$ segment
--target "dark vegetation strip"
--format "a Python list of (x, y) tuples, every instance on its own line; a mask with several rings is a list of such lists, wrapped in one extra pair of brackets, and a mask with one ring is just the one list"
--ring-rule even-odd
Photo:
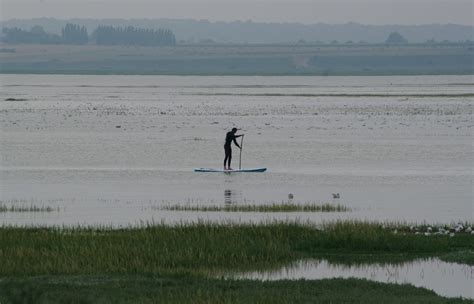
[(474, 251), (474, 237), (469, 234), (458, 234), (453, 237), (442, 235), (428, 237), (411, 233), (395, 233), (381, 225), (356, 222), (342, 222), (326, 225), (323, 230), (307, 225), (293, 223), (239, 224), (234, 225), (202, 223), (175, 226), (153, 225), (136, 228), (119, 229), (95, 228), (20, 228), (6, 227), (0, 228), (0, 276), (21, 276), (63, 274), (167, 274), (185, 273), (208, 274), (215, 271), (273, 269), (299, 259), (320, 257), (329, 254), (348, 255), (373, 254), (366, 259), (369, 263), (374, 255), (401, 254), (411, 258), (418, 256), (437, 256), (443, 259), (443, 255), (459, 253), (451, 258), (458, 262), (471, 262)]
[(26, 206), (14, 206), (16, 205), (8, 206), (0, 203), (0, 213), (11, 212), (48, 212), (59, 211), (59, 208), (55, 208), (48, 206), (38, 206), (34, 205)]
[(315, 93), (317, 94), (309, 93), (294, 93), (290, 94), (282, 93), (183, 93), (182, 95), (214, 96), (243, 96), (266, 97), (264, 96), (273, 97), (414, 97), (432, 97), (449, 98), (470, 97), (474, 97), (473, 93), (446, 94), (364, 94), (366, 93), (360, 94), (327, 93)]
[(293, 303), (382, 303), (386, 304), (397, 303), (473, 303), (469, 300), (455, 299), (449, 299), (438, 296), (433, 291), (408, 285), (386, 284), (357, 279), (338, 279), (285, 281), (265, 282), (245, 280), (240, 281), (228, 280), (206, 279), (191, 277), (164, 277), (132, 275), (128, 276), (53, 276), (26, 278), (11, 278), (0, 281), (0, 303), (7, 303), (187, 303)]
[[(215, 66), (210, 63), (206, 68), (195, 67), (192, 63), (185, 67), (177, 65), (174, 61), (184, 61), (182, 60), (160, 60), (162, 61), (152, 60), (148, 61), (146, 67), (136, 64), (133, 68), (128, 64), (115, 60), (110, 66), (108, 62), (98, 61), (76, 63), (50, 62), (50, 61), (30, 63), (16, 62), (4, 62), (0, 67), (0, 74), (20, 74), (75, 75), (154, 75), (177, 76), (290, 76), (399, 76), (454, 75), (473, 75), (473, 70), (446, 69), (442, 70), (420, 70), (415, 68), (411, 70), (402, 70), (382, 69), (370, 71), (360, 70), (335, 70), (330, 72), (312, 71), (304, 71), (296, 69), (281, 68), (275, 69), (269, 69), (264, 66), (251, 69), (241, 69), (237, 70)], [(97, 66), (102, 66), (102, 69), (98, 69)]]
[(446, 254), (442, 256), (442, 259), (447, 262), (455, 262), (453, 263), (460, 262), (470, 265), (474, 265), (474, 251), (472, 250), (470, 251), (461, 251), (451, 252)]
[(340, 204), (331, 204), (327, 203), (323, 204), (309, 203), (302, 204), (286, 203), (275, 204), (261, 205), (227, 205), (223, 206), (219, 205), (214, 206), (194, 205), (170, 205), (164, 206), (160, 209), (174, 211), (192, 211), (215, 212), (287, 212), (344, 212), (351, 211), (349, 208)]

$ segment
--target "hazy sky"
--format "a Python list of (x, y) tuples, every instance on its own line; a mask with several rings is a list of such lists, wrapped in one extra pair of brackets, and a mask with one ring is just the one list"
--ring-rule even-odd
[(176, 18), (207, 19), (213, 21), (251, 20), (257, 22), (345, 23), (350, 21), (366, 24), (406, 24), (451, 23), (473, 25), (473, 0), (311, 0), (239, 0), (118, 0), (0, 0), (2, 19), (46, 17), (69, 18)]

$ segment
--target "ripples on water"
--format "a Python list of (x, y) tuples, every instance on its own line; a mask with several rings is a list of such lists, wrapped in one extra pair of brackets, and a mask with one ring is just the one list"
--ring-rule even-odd
[[(210, 77), (2, 75), (2, 90), (0, 94), (0, 181), (1, 201), (32, 200), (47, 206), (52, 200), (63, 211), (52, 214), (0, 214), (0, 222), (11, 224), (133, 224), (142, 220), (191, 221), (201, 218), (210, 220), (257, 221), (274, 218), (319, 221), (330, 219), (350, 218), (378, 220), (447, 222), (472, 219), (472, 127), (473, 92), (471, 76), (363, 77)], [(149, 210), (150, 201), (156, 205), (166, 201), (178, 204), (192, 201), (218, 204), (250, 202), (260, 204), (286, 201), (289, 193), (294, 194), (295, 202), (333, 202), (331, 193), (341, 193), (340, 203), (352, 209), (349, 214), (283, 214), (169, 213)], [(240, 175), (200, 174), (191, 171), (196, 167), (222, 167), (224, 133), (233, 126), (242, 127), (246, 135), (242, 167), (269, 167), (268, 173)], [(239, 162), (234, 150), (234, 166)]]

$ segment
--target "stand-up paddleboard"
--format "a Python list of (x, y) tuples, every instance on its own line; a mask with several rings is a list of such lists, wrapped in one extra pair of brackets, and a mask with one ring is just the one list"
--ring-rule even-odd
[(239, 138), (241, 136), (240, 152), (239, 163), (239, 169), (227, 170), (222, 169), (206, 168), (196, 168), (195, 167), (194, 172), (207, 172), (218, 173), (216, 172), (225, 173), (253, 173), (264, 172), (268, 169), (266, 168), (260, 167), (262, 168), (256, 168), (242, 169), (242, 158), (243, 142), (244, 134), (240, 135), (239, 134)]
[(194, 169), (194, 172), (212, 172), (231, 173), (251, 173), (264, 172), (268, 169), (266, 168), (253, 168), (245, 169), (225, 170), (221, 169), (205, 168), (198, 168)]

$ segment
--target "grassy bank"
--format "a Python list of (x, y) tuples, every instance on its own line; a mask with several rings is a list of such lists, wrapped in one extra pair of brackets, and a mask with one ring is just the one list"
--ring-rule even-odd
[(152, 277), (132, 275), (133, 276), (73, 276), (39, 277), (23, 279), (12, 279), (0, 281), (0, 303), (7, 303), (383, 303), (472, 303), (467, 300), (443, 298), (428, 290), (407, 285), (386, 284), (354, 279), (337, 279), (314, 281), (303, 280), (297, 281), (285, 281), (269, 282), (202, 279), (191, 277)]
[(218, 205), (213, 206), (199, 205), (181, 205), (177, 204), (173, 205), (165, 205), (160, 209), (175, 211), (192, 211), (215, 212), (347, 212), (351, 209), (340, 204), (335, 204), (323, 203), (325, 204), (311, 203), (298, 204), (289, 202), (287, 203), (261, 205), (250, 204), (244, 205), (224, 205), (226, 206)]
[(361, 94), (357, 94), (351, 93), (352, 94), (334, 93), (319, 93), (315, 94), (301, 93), (238, 93), (187, 93), (182, 95), (199, 96), (233, 96), (256, 97), (339, 97), (378, 98), (396, 97), (415, 98), (463, 98), (474, 97), (474, 94), (470, 93), (437, 94), (393, 94), (395, 93), (387, 94), (369, 94), (365, 93)]
[(180, 45), (172, 47), (141, 47), (82, 45), (4, 45), (13, 52), (0, 53), (0, 73), (65, 74), (131, 75), (135, 74), (144, 75), (323, 75), (446, 75), (469, 75), (473, 73), (472, 62), (472, 53), (466, 45), (446, 45), (442, 47), (426, 45), (264, 45)]
[(443, 298), (428, 290), (407, 285), (386, 284), (357, 279), (306, 280), (292, 281), (287, 280), (270, 282), (216, 278), (225, 273), (235, 271), (276, 269), (299, 259), (312, 258), (324, 258), (333, 264), (397, 263), (420, 257), (436, 256), (451, 261), (474, 264), (474, 236), (468, 233), (457, 233), (454, 237), (447, 235), (426, 236), (415, 232), (410, 227), (352, 222), (343, 222), (317, 227), (292, 223), (242, 224), (212, 224), (202, 223), (176, 226), (154, 225), (126, 229), (94, 228), (22, 228), (0, 227), (0, 303), (230, 303), (464, 303), (471, 303), (467, 300)]
[(184, 225), (171, 227), (162, 225), (117, 230), (84, 228), (71, 229), (15, 228), (0, 228), (0, 276), (23, 276), (61, 274), (170, 274), (183, 273), (208, 274), (213, 271), (230, 270), (254, 270), (275, 268), (298, 259), (323, 257), (335, 253), (344, 260), (344, 255), (348, 255), (348, 262), (358, 255), (362, 257), (361, 262), (370, 262), (379, 255), (384, 256), (395, 255), (411, 259), (415, 257), (436, 256), (442, 258), (448, 255), (450, 261), (473, 264), (474, 237), (469, 234), (427, 236), (408, 233), (394, 233), (392, 229), (384, 228), (380, 225), (354, 222), (344, 222), (325, 226), (322, 230), (300, 224), (278, 223), (262, 225), (243, 224), (239, 225), (207, 224)]

